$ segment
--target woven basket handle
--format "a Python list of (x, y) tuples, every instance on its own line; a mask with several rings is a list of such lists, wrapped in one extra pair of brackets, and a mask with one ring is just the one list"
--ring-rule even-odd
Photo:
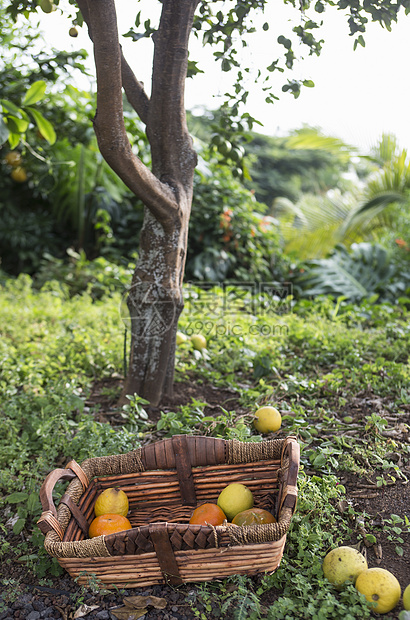
[(282, 499), (278, 511), (278, 515), (280, 516), (282, 509), (285, 508), (290, 509), (292, 514), (295, 512), (297, 503), (297, 481), (300, 459), (300, 447), (295, 437), (290, 436), (285, 439), (281, 458), (282, 464), (286, 452), (289, 459), (289, 466), (285, 475), (285, 478), (282, 483), (283, 487)]
[(78, 477), (85, 491), (89, 483), (86, 475), (80, 466), (72, 459), (67, 465), (65, 469), (56, 469), (49, 473), (42, 484), (39, 495), (43, 510), (42, 514), (37, 524), (41, 531), (45, 534), (53, 528), (62, 540), (63, 532), (60, 524), (57, 518), (57, 511), (54, 504), (53, 497), (53, 491), (55, 486), (58, 481), (72, 480), (73, 478)]

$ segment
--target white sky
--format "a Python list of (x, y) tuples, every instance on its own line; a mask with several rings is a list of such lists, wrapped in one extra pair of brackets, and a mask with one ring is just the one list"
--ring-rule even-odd
[[(391, 33), (376, 24), (370, 24), (366, 36), (366, 47), (353, 51), (353, 37), (349, 36), (348, 26), (341, 11), (328, 9), (321, 17), (325, 20), (325, 26), (319, 35), (326, 40), (321, 57), (308, 57), (297, 65), (295, 77), (313, 79), (316, 88), (303, 88), (300, 97), (296, 100), (288, 93), (280, 93), (279, 81), (277, 90), (281, 95), (281, 101), (267, 105), (258, 86), (252, 86), (247, 110), (265, 125), (258, 130), (269, 135), (281, 135), (306, 124), (321, 128), (326, 134), (336, 136), (366, 152), (374, 145), (384, 132), (395, 134), (401, 147), (410, 149), (410, 122), (409, 115), (410, 83), (406, 69), (410, 55), (410, 16), (401, 15), (398, 24), (393, 24)], [(221, 101), (214, 96), (226, 92), (229, 74), (221, 73), (214, 59), (193, 38), (190, 55), (206, 73), (187, 81), (186, 102), (188, 108), (203, 105), (209, 108), (217, 108)], [(290, 34), (292, 24), (288, 23), (292, 7), (271, 0), (260, 23), (267, 21), (271, 27), (266, 34), (259, 28), (257, 34), (251, 35), (248, 57), (255, 69), (265, 67), (276, 58), (275, 51), (279, 49), (276, 40), (279, 34)], [(85, 27), (75, 40), (68, 36), (69, 23), (56, 12), (50, 15), (41, 14), (41, 24), (51, 45), (61, 49), (91, 48)], [(145, 40), (134, 43), (129, 39), (123, 39), (125, 54), (137, 77), (145, 83), (149, 92), (150, 72), (150, 42)], [(133, 23), (139, 7), (150, 5), (150, 11), (160, 8), (160, 4), (147, 0), (135, 4), (130, 12), (130, 0), (117, 0), (120, 33), (126, 32)], [(278, 80), (284, 78), (278, 73)], [(298, 20), (298, 12), (293, 13)]]

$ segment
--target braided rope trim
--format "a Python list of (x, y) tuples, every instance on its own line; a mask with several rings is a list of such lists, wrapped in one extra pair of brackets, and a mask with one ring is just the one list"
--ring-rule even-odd
[(276, 440), (264, 441), (259, 443), (253, 442), (242, 442), (238, 440), (226, 440), (227, 463), (232, 464), (249, 463), (262, 460), (280, 460), (283, 446), (285, 440)]
[(277, 523), (235, 527), (231, 525), (229, 526), (219, 526), (218, 530), (228, 533), (231, 545), (245, 545), (272, 542), (280, 540), (285, 535), (289, 529), (292, 514), (291, 511), (284, 510), (280, 519)]
[(100, 557), (110, 557), (110, 554), (105, 544), (105, 536), (100, 536), (93, 538), (80, 541), (73, 541), (61, 542), (55, 532), (51, 531), (46, 536), (44, 544), (46, 551), (50, 556), (60, 558), (70, 558), (75, 557), (79, 558)]

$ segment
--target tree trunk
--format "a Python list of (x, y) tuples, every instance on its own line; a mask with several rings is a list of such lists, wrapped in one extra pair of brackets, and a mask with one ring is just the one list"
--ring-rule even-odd
[[(193, 177), (197, 160), (187, 128), (184, 95), (188, 61), (188, 43), (198, 0), (162, 0), (162, 13), (158, 29), (153, 36), (154, 50), (151, 97), (149, 98), (124, 58), (119, 42), (115, 5), (115, 0), (77, 0), (93, 41), (97, 78), (97, 110), (94, 120), (94, 127), (101, 153), (113, 170), (146, 206), (138, 259), (127, 303), (129, 315), (126, 319), (131, 331), (131, 344), (129, 368), (120, 402), (126, 402), (127, 396), (136, 393), (156, 405), (163, 395), (172, 393), (177, 324), (183, 306), (182, 285), (187, 247), (187, 232), (192, 201)], [(125, 129), (122, 104), (122, 89), (145, 125), (151, 148), (152, 170), (148, 169), (133, 152)]]
[(158, 404), (163, 396), (171, 396), (173, 390), (176, 335), (179, 318), (183, 308), (183, 297), (182, 288), (186, 254), (187, 231), (189, 219), (190, 205), (186, 204), (183, 211), (185, 216), (172, 231), (166, 232), (146, 208), (141, 238), (139, 257), (134, 274), (131, 288), (127, 298), (128, 315), (124, 319), (127, 327), (131, 333), (130, 355), (128, 372), (120, 399), (119, 404), (127, 403), (127, 397), (136, 393), (154, 405)]

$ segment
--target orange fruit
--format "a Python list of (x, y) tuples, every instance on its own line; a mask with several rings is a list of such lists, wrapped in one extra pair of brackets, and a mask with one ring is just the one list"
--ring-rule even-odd
[(107, 513), (99, 516), (94, 519), (90, 525), (89, 530), (89, 537), (93, 538), (97, 536), (111, 534), (132, 528), (130, 521), (124, 516), (117, 514), (111, 514)]
[(222, 525), (226, 518), (225, 514), (220, 507), (215, 504), (211, 503), (204, 503), (196, 508), (193, 512), (189, 522), (191, 524), (207, 525), (207, 524), (215, 526), (218, 525)]
[(239, 526), (243, 526), (259, 524), (275, 523), (276, 521), (275, 517), (268, 511), (263, 509), (257, 508), (250, 508), (252, 509), (245, 510), (239, 513), (233, 518), (232, 523)]
[(109, 513), (119, 514), (125, 517), (127, 515), (129, 508), (128, 498), (125, 492), (118, 487), (114, 488), (111, 487), (104, 490), (97, 499), (94, 508), (95, 516), (98, 516)]

